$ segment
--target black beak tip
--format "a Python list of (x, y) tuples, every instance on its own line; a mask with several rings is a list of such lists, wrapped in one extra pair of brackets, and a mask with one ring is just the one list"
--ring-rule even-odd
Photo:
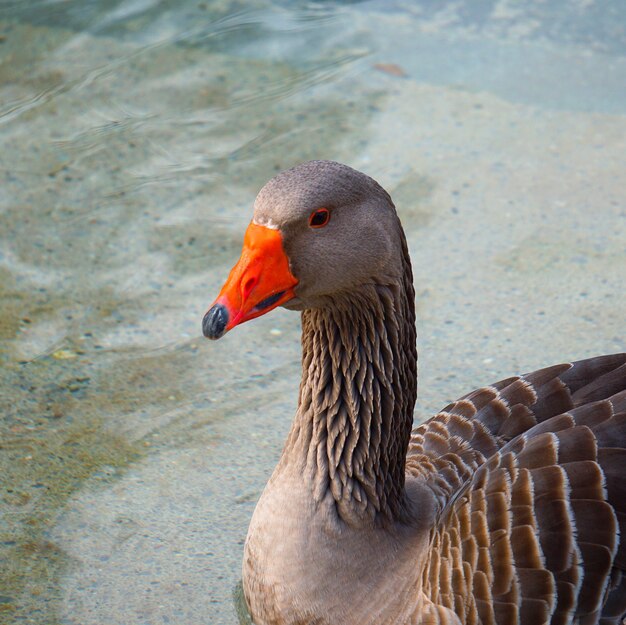
[(214, 340), (221, 338), (225, 333), (229, 318), (227, 309), (222, 304), (214, 304), (204, 316), (202, 323), (202, 330), (205, 337)]

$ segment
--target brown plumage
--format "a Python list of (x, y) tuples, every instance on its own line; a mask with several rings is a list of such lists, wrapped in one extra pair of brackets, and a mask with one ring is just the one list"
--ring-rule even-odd
[[(216, 339), (237, 323), (281, 305), (302, 311), (302, 378), (298, 408), (283, 454), (255, 510), (246, 541), (243, 570), (244, 591), (254, 622), (258, 625), (577, 624), (619, 625), (626, 616), (626, 385), (626, 354), (609, 355), (555, 366), (505, 380), (466, 395), (411, 432), (417, 384), (417, 361), (412, 273), (405, 238), (390, 197), (370, 178), (338, 163), (314, 161), (284, 172), (269, 182), (256, 199), (254, 221), (275, 242), (277, 234), (290, 267), (267, 276), (257, 267), (265, 262), (258, 243), (247, 243), (239, 265), (205, 319), (204, 334)], [(320, 226), (311, 217), (321, 206), (330, 210), (330, 220)]]
[[(626, 356), (606, 356), (546, 369), (477, 391), (449, 407), (413, 432), (406, 467), (425, 478), (433, 471), (439, 479), (433, 486), (441, 503), (438, 522), (433, 530), (433, 550), (421, 582), (431, 600), (455, 611), (463, 623), (620, 623), (626, 612), (626, 588), (621, 578), (626, 566), (626, 544), (619, 542), (626, 529), (624, 477), (626, 462), (626, 391), (589, 402), (588, 385), (600, 388), (603, 378), (611, 395), (610, 381), (616, 372), (626, 375)], [(435, 450), (427, 440), (434, 429), (442, 438)], [(480, 445), (473, 444), (478, 435), (486, 437)], [(470, 428), (459, 435), (455, 433), (469, 423)]]

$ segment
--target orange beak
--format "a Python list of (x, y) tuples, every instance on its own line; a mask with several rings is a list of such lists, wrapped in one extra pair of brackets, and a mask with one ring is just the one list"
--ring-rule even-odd
[(288, 259), (283, 247), (281, 233), (276, 230), (251, 222), (245, 233), (243, 249), (239, 260), (232, 270), (218, 297), (203, 318), (202, 326), (204, 336), (211, 339), (218, 339), (235, 326), (266, 313), (294, 297), (294, 288), (299, 282), (290, 272)]

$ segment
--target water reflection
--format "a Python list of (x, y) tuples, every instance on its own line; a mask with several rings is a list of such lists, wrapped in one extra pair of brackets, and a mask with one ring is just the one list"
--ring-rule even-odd
[[(404, 220), (415, 261), (422, 350), (421, 417), (478, 384), (564, 358), (623, 349), (624, 214), (620, 186), (624, 149), (624, 36), (594, 3), (577, 13), (561, 3), (512, 14), (508, 3), (285, 3), (281, 2), (5, 2), (0, 9), (0, 333), (1, 381), (0, 614), (2, 622), (119, 623), (237, 623), (231, 592), (239, 577), (242, 542), (253, 506), (278, 454), (296, 401), (299, 361), (298, 316), (279, 310), (211, 346), (200, 337), (200, 319), (238, 253), (255, 192), (274, 172), (310, 157), (342, 160), (371, 173), (391, 190)], [(623, 10), (614, 2), (607, 13)]]

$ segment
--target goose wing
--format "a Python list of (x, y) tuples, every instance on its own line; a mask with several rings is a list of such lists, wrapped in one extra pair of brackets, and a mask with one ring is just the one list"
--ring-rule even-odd
[(409, 472), (422, 476), (432, 487), (440, 504), (438, 524), (433, 528), (430, 557), (422, 578), (424, 592), (434, 604), (453, 611), (465, 623), (538, 625), (542, 623), (620, 624), (626, 613), (626, 353), (589, 359), (566, 365), (559, 365), (507, 380), (476, 391), (454, 403), (413, 432), (407, 463)]

